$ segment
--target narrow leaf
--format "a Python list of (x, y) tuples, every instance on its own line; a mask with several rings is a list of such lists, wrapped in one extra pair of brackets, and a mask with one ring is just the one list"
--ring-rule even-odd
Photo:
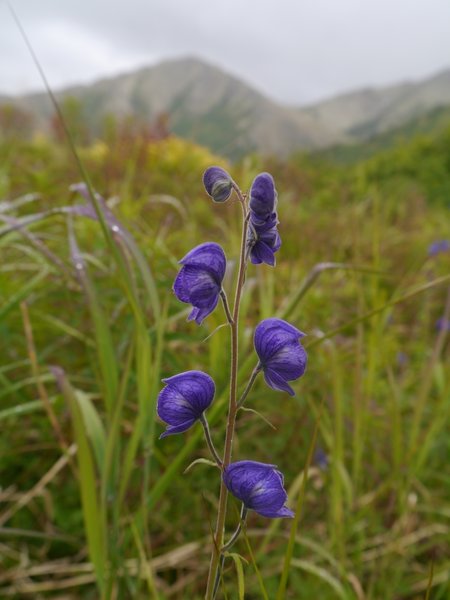
[(348, 600), (348, 596), (339, 580), (332, 575), (325, 569), (314, 564), (308, 561), (297, 559), (292, 559), (291, 564), (296, 567), (317, 577), (329, 585), (341, 600)]
[(53, 367), (52, 371), (63, 394), (69, 406), (72, 418), (74, 434), (78, 449), (77, 458), (79, 469), (79, 483), (85, 528), (90, 559), (93, 563), (99, 587), (102, 588), (106, 569), (105, 543), (103, 521), (100, 514), (93, 456), (86, 433), (82, 413), (75, 392), (67, 379), (63, 370), (58, 367)]
[(104, 427), (97, 410), (88, 395), (80, 390), (75, 390), (75, 395), (80, 408), (84, 423), (85, 429), (93, 448), (99, 472), (102, 474), (103, 472), (105, 458), (106, 438)]
[(274, 430), (276, 431), (277, 429), (263, 414), (253, 409), (247, 407), (241, 406), (240, 409), (241, 411), (252, 413), (256, 415), (261, 419), (270, 427)]
[(245, 596), (245, 580), (244, 575), (243, 562), (248, 563), (243, 557), (236, 553), (226, 553), (225, 556), (233, 559), (236, 569), (238, 581), (238, 592), (239, 600), (244, 600)]
[(190, 463), (187, 468), (183, 471), (183, 475), (184, 474), (188, 473), (191, 469), (193, 467), (198, 464), (205, 464), (218, 468), (218, 466), (214, 461), (204, 458), (198, 458)]

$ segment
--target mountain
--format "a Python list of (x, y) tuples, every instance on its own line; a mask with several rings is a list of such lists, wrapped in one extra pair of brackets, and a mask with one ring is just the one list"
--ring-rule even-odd
[[(269, 99), (240, 80), (216, 67), (194, 58), (169, 61), (133, 72), (102, 80), (90, 85), (70, 87), (56, 93), (57, 100), (64, 102), (64, 98), (75, 97), (82, 107), (85, 121), (93, 131), (97, 131), (105, 114), (132, 115), (151, 122), (163, 113), (169, 115), (169, 128), (177, 135), (191, 139), (219, 153), (234, 157), (253, 151), (269, 154), (285, 154), (300, 149), (320, 149), (339, 144), (363, 140), (406, 122), (412, 118), (440, 105), (450, 104), (450, 70), (420, 82), (402, 84), (386, 88), (361, 90), (339, 96), (312, 106), (300, 108), (283, 106)], [(40, 93), (14, 98), (0, 97), (0, 104), (10, 102), (33, 115), (38, 128), (45, 130), (54, 111), (46, 93)]]
[(352, 164), (364, 159), (369, 158), (389, 148), (406, 143), (412, 138), (422, 134), (435, 136), (447, 130), (447, 128), (450, 132), (450, 105), (437, 107), (417, 116), (398, 127), (395, 127), (362, 141), (336, 145), (323, 149), (314, 152), (318, 156), (342, 164)]
[[(329, 143), (328, 135), (312, 116), (299, 114), (296, 110), (278, 105), (236, 78), (213, 66), (192, 58), (168, 61), (155, 66), (100, 81), (88, 86), (76, 86), (57, 92), (56, 97), (60, 101), (68, 97), (77, 98), (83, 107), (88, 124), (95, 129), (107, 113), (122, 115), (132, 114), (151, 122), (163, 113), (169, 114), (169, 129), (182, 137), (186, 137), (226, 155), (240, 155), (254, 150), (269, 153), (285, 153), (300, 147), (321, 147)], [(14, 100), (19, 107), (33, 114), (39, 127), (44, 129), (54, 111), (46, 93), (23, 96)]]
[(334, 134), (337, 142), (342, 143), (367, 140), (391, 129), (395, 129), (436, 108), (450, 105), (450, 68), (422, 81), (404, 83), (382, 88), (368, 88), (337, 96), (309, 107), (299, 109), (299, 113), (303, 115), (307, 114), (316, 119), (330, 132)]

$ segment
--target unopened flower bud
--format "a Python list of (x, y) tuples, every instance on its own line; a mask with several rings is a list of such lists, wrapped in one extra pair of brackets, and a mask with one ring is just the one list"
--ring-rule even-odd
[(208, 194), (215, 202), (224, 202), (231, 196), (233, 181), (228, 173), (219, 166), (208, 167), (203, 176), (203, 183)]

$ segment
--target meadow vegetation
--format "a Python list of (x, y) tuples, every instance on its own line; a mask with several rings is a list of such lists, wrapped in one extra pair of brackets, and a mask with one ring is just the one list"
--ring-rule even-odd
[[(287, 319), (307, 334), (308, 371), (294, 386), (296, 397), (274, 392), (258, 380), (247, 401), (248, 410), (239, 420), (233, 455), (276, 464), (285, 475), (290, 507), (301, 512), (297, 530), (291, 533), (291, 522), (250, 515), (246, 531), (234, 548), (236, 559), (227, 567), (219, 596), (245, 599), (276, 598), (290, 534), (294, 543), (285, 598), (367, 600), (429, 598), (445, 600), (450, 592), (450, 387), (448, 351), (450, 312), (449, 251), (429, 252), (433, 242), (450, 238), (450, 128), (424, 135), (343, 166), (328, 156), (300, 154), (284, 159), (248, 156), (233, 166), (202, 148), (172, 136), (140, 135), (138, 128), (112, 127), (102, 141), (79, 143), (78, 152), (95, 190), (107, 200), (93, 204), (86, 189), (68, 189), (82, 177), (65, 141), (7, 136), (0, 142), (0, 598), (203, 598), (217, 499), (217, 476), (202, 462), (185, 471), (195, 458), (208, 458), (199, 424), (184, 434), (158, 441), (163, 426), (156, 420), (155, 405), (162, 378), (189, 369), (206, 370), (215, 380), (218, 393), (208, 416), (216, 446), (222, 449), (228, 383), (229, 339), (222, 310), (217, 310), (199, 327), (185, 321), (189, 310), (174, 298), (171, 288), (180, 258), (200, 241), (218, 241), (235, 269), (240, 235), (239, 208), (234, 201), (212, 207), (201, 182), (203, 170), (214, 163), (224, 166), (245, 188), (260, 171), (270, 171), (278, 187), (281, 246), (277, 268), (249, 266), (241, 310), (239, 387), (243, 388), (254, 365), (251, 340), (257, 322), (272, 315)], [(229, 503), (230, 529), (236, 521), (237, 503)]]

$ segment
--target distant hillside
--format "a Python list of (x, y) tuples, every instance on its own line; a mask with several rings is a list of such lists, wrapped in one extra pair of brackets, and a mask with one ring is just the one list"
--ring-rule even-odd
[[(68, 88), (55, 94), (59, 100), (69, 97), (75, 97), (81, 104), (85, 120), (91, 130), (97, 131), (105, 114), (133, 115), (151, 123), (162, 114), (168, 114), (169, 129), (174, 133), (209, 147), (215, 152), (232, 157), (237, 157), (252, 151), (268, 154), (284, 155), (299, 149), (318, 149), (368, 139), (393, 127), (398, 127), (438, 106), (450, 104), (450, 70), (418, 83), (409, 83), (382, 89), (364, 90), (342, 95), (306, 108), (295, 108), (279, 105), (240, 80), (216, 67), (193, 58), (165, 62), (158, 65), (99, 81), (91, 85)], [(53, 113), (47, 94), (41, 93), (14, 98), (0, 97), (0, 104), (11, 102), (34, 116), (36, 127), (41, 130), (46, 128)]]
[(368, 158), (386, 149), (404, 142), (419, 134), (436, 134), (450, 127), (450, 105), (435, 108), (409, 121), (403, 125), (392, 129), (356, 144), (340, 144), (318, 151), (317, 154), (323, 158), (327, 158), (340, 163), (346, 164), (355, 163), (362, 159)]
[(323, 126), (334, 133), (336, 141), (342, 143), (366, 140), (391, 129), (396, 128), (426, 113), (435, 108), (450, 105), (450, 69), (422, 81), (413, 83), (404, 83), (388, 87), (375, 89), (365, 89), (338, 96), (306, 108), (299, 109), (299, 113), (303, 115), (307, 114), (321, 122)]
[[(161, 63), (157, 66), (103, 80), (88, 86), (71, 87), (56, 94), (59, 100), (65, 97), (75, 97), (81, 102), (90, 125), (95, 128), (106, 113), (121, 115), (132, 114), (151, 121), (163, 113), (169, 114), (169, 128), (176, 134), (193, 140), (225, 155), (240, 155), (254, 150), (269, 153), (286, 153), (298, 147), (322, 147), (330, 144), (330, 138), (312, 116), (298, 114), (295, 110), (279, 106), (238, 79), (196, 59), (185, 59)], [(53, 112), (48, 96), (44, 93), (25, 96), (14, 100), (20, 107), (33, 113), (40, 127), (44, 129)]]

